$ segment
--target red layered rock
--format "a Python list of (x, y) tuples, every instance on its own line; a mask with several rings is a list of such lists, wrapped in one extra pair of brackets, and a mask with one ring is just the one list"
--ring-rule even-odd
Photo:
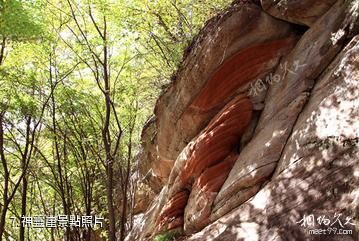
[[(277, 167), (277, 163), (280, 158), (284, 147), (302, 110), (309, 98), (309, 94), (314, 86), (315, 80), (319, 75), (328, 65), (338, 53), (342, 47), (342, 41), (333, 39), (332, 34), (348, 27), (349, 23), (343, 20), (348, 19), (351, 13), (346, 11), (349, 4), (344, 5), (338, 2), (328, 13), (321, 17), (303, 36), (296, 46), (288, 56), (283, 59), (275, 74), (282, 77), (280, 82), (271, 85), (266, 95), (265, 106), (262, 112), (255, 131), (255, 134), (248, 144), (244, 147), (237, 161), (227, 179), (216, 198), (214, 208), (213, 206), (212, 220), (215, 220), (229, 212), (253, 196), (253, 192), (248, 189), (257, 190), (263, 183), (269, 179)], [(313, 42), (315, 38), (315, 48), (308, 48)], [(343, 40), (348, 33), (343, 32), (343, 36), (339, 35)], [(241, 196), (237, 195), (242, 192)]]
[(222, 111), (215, 117), (198, 137), (194, 145), (192, 154), (186, 163), (180, 175), (180, 178), (183, 183), (191, 182), (202, 173), (205, 169), (218, 163), (224, 159), (238, 143), (240, 137), (251, 120), (252, 110), (252, 105), (249, 99), (244, 96), (238, 96), (224, 107)]
[[(153, 145), (158, 146), (160, 158), (168, 160), (179, 154), (172, 169), (167, 183), (147, 214), (139, 240), (147, 240), (157, 231), (183, 227), (187, 235), (202, 229), (202, 231), (186, 239), (191, 241), (214, 240), (310, 240), (317, 238), (321, 240), (358, 240), (358, 208), (359, 162), (358, 74), (359, 32), (358, 1), (318, 1), (315, 5), (308, 1), (268, 1), (262, 0), (262, 4), (278, 5), (278, 11), (287, 20), (312, 26), (304, 34), (290, 54), (284, 52), (292, 47), (284, 42), (291, 34), (286, 30), (282, 32), (278, 30), (277, 21), (257, 9), (254, 5), (242, 5), (238, 8), (234, 8), (214, 21), (215, 25), (207, 26), (193, 47), (178, 74), (176, 80), (159, 100), (156, 107), (158, 135), (154, 138)], [(335, 213), (343, 213), (343, 217), (352, 217), (351, 223), (345, 226), (353, 233), (343, 236), (314, 236), (298, 222), (308, 214), (335, 217)], [(246, 83), (254, 79), (263, 77), (271, 67), (278, 66), (273, 74), (278, 80), (267, 83), (263, 96), (262, 108), (258, 108), (245, 97)], [(235, 151), (241, 136), (241, 149), (237, 159)], [(251, 119), (253, 107), (256, 112), (249, 127), (246, 127)], [(274, 58), (268, 57), (276, 51), (281, 52)], [(265, 56), (257, 64), (255, 57)], [(279, 62), (277, 56), (286, 55)], [(327, 228), (320, 224), (314, 228)], [(293, 6), (303, 6), (295, 10)], [(137, 240), (130, 236), (129, 241)]]
[(209, 218), (212, 210), (212, 206), (214, 202), (216, 196), (226, 179), (229, 173), (238, 157), (238, 153), (233, 152), (228, 156), (223, 161), (218, 164), (208, 168), (203, 172), (193, 185), (191, 194), (190, 196), (184, 213), (185, 221), (184, 229), (187, 234), (190, 234), (203, 228), (210, 222)]
[(179, 227), (183, 225), (183, 217), (184, 209), (187, 203), (189, 195), (189, 190), (185, 190), (178, 193), (171, 198), (167, 204), (163, 208), (158, 220), (158, 226), (157, 230), (158, 232), (166, 230), (175, 229), (173, 228)]
[[(306, 215), (311, 215), (315, 218), (322, 216), (329, 217), (336, 229), (344, 228), (334, 222), (336, 215), (341, 214), (343, 222), (345, 218), (358, 220), (359, 147), (358, 149), (359, 125), (358, 111), (359, 107), (358, 77), (359, 73), (359, 35), (359, 19), (357, 18), (358, 8), (354, 8), (351, 1), (339, 1), (306, 32), (294, 50), (281, 64), (287, 64), (287, 72), (280, 75), (284, 77), (281, 82), (270, 86), (262, 115), (255, 135), (249, 143), (242, 151), (226, 182), (217, 196), (217, 202), (214, 206), (214, 220), (219, 219), (188, 240), (199, 241), (207, 239), (216, 240), (245, 240), (253, 235), (261, 240), (358, 240), (358, 231), (357, 222), (343, 226), (350, 231), (344, 236), (318, 235), (314, 237), (303, 224)], [(317, 221), (312, 228), (326, 228)], [(343, 46), (349, 38), (353, 39), (343, 51)]]
[(237, 153), (233, 152), (223, 161), (218, 164), (208, 168), (203, 172), (197, 180), (194, 186), (198, 186), (202, 191), (209, 192), (218, 192), (219, 190), (222, 186), (234, 164), (238, 157)]
[[(252, 114), (252, 106), (251, 102), (247, 97), (240, 95), (235, 98), (226, 105), (220, 113), (218, 113), (198, 137), (194, 143), (191, 143), (191, 153), (184, 167), (180, 172), (174, 187), (169, 193), (176, 193), (170, 200), (161, 213), (158, 223), (158, 230), (168, 229), (180, 226), (183, 219), (184, 210), (189, 196), (187, 189), (191, 188), (193, 181), (195, 183), (192, 189), (189, 208), (190, 207), (197, 211), (202, 210), (201, 215), (191, 219), (189, 217), (193, 212), (189, 210), (186, 211), (187, 232), (197, 231), (208, 223), (211, 209), (210, 208), (215, 198), (213, 194), (219, 191), (232, 167), (238, 155), (232, 150), (238, 145), (240, 137), (250, 122)], [(207, 201), (197, 202), (202, 199)]]
[(147, 161), (149, 162), (154, 174), (165, 179), (178, 155), (189, 142), (205, 128), (208, 123), (233, 96), (237, 95), (243, 85), (252, 81), (257, 77), (265, 75), (273, 70), (282, 56), (286, 55), (292, 48), (298, 39), (296, 31), (291, 30), (291, 25), (276, 19), (263, 12), (259, 6), (245, 1), (231, 6), (222, 14), (208, 22), (197, 38), (188, 50), (181, 67), (175, 75), (169, 87), (159, 99), (156, 104), (155, 111), (157, 132), (155, 137), (144, 135), (145, 138), (152, 138), (143, 142), (152, 144), (145, 146), (143, 157), (149, 157)]
[(197, 97), (194, 100), (190, 106), (190, 108), (203, 112), (207, 112), (217, 107), (221, 107), (224, 101), (232, 98), (238, 88), (246, 84), (255, 78), (268, 68), (268, 62), (277, 56), (279, 51), (285, 46), (291, 46), (293, 43), (293, 38), (285, 38), (255, 45), (245, 49), (237, 53), (224, 62), (204, 86)]

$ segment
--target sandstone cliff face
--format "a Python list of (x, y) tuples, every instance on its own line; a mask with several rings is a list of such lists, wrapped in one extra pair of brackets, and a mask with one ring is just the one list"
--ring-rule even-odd
[[(142, 174), (149, 176), (147, 183), (158, 194), (146, 211), (142, 224), (133, 229), (126, 240), (151, 240), (156, 234), (176, 229), (183, 234), (183, 239), (193, 240), (358, 240), (359, 196), (359, 11), (359, 0), (285, 1), (263, 1), (237, 1), (223, 13), (208, 22), (185, 56), (184, 60), (171, 85), (159, 99), (155, 109), (155, 116), (143, 130)], [(315, 217), (324, 216), (332, 219), (340, 214), (344, 225), (351, 233), (344, 235), (312, 235), (299, 221), (304, 217), (311, 214)], [(342, 228), (338, 222), (331, 227)]]

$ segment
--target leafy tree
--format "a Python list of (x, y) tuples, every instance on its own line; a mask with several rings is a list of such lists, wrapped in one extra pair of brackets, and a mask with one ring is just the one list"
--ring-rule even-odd
[[(0, 219), (0, 240), (4, 234), (7, 210), (19, 187), (22, 186), (22, 215), (26, 215), (26, 201), (27, 183), (26, 176), (27, 170), (33, 151), (33, 145), (35, 141), (35, 136), (41, 121), (36, 119), (36, 115), (31, 115), (36, 112), (36, 105), (33, 96), (37, 90), (35, 84), (36, 76), (32, 73), (23, 73), (25, 72), (14, 73), (13, 68), (8, 71), (3, 67), (5, 58), (7, 45), (12, 41), (21, 41), (36, 37), (41, 33), (41, 26), (37, 24), (35, 15), (31, 12), (33, 5), (21, 1), (11, 0), (10, 1), (0, 0), (0, 37), (1, 41), (0, 54), (0, 64), (1, 82), (6, 82), (6, 78), (10, 77), (16, 80), (16, 84), (20, 86), (24, 85), (29, 88), (21, 94), (13, 91), (15, 85), (10, 86), (5, 83), (1, 83), (3, 90), (8, 90), (8, 92), (2, 93), (0, 95), (2, 102), (0, 108), (0, 156), (4, 177), (4, 181)], [(12, 176), (16, 176), (16, 174), (11, 172), (12, 167), (9, 163), (9, 158), (14, 158), (6, 156), (5, 144), (14, 145), (13, 149), (17, 150), (18, 156), (10, 151), (11, 154), (20, 159), (21, 173), (17, 179), (13, 180)], [(24, 241), (24, 228), (20, 227), (20, 241)], [(40, 111), (40, 120), (44, 112), (44, 106)], [(13, 49), (18, 46), (12, 46)]]
[[(140, 133), (143, 125), (150, 116), (157, 96), (170, 81), (170, 76), (180, 63), (184, 49), (192, 40), (205, 21), (230, 2), (225, 0), (182, 0), (136, 0), (132, 1), (84, 0), (0, 0), (0, 179), (1, 183), (0, 190), (0, 239), (11, 240), (87, 240), (115, 240), (116, 230), (121, 241), (132, 226), (126, 225), (132, 219), (133, 191), (132, 178), (137, 172), (136, 154), (140, 151)], [(97, 228), (81, 229), (44, 229), (37, 231), (14, 227), (7, 220), (14, 216), (18, 221), (23, 216), (40, 215), (98, 215), (106, 218), (105, 230)]]

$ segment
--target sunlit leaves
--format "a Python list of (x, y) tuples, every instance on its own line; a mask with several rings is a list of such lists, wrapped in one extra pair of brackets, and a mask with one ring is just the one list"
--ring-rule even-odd
[(42, 33), (42, 26), (43, 28), (41, 12), (38, 10), (42, 8), (41, 7), (40, 2), (35, 1), (13, 0), (2, 0), (0, 3), (0, 36), (9, 38), (14, 39), (24, 39), (29, 38), (36, 37)]
[[(27, 0), (0, 0), (0, 39), (5, 38), (5, 58), (0, 67), (0, 111), (5, 111), (6, 156), (11, 160), (11, 173), (14, 178), (19, 178), (21, 167), (19, 160), (26, 130), (25, 122), (31, 118), (31, 127), (39, 120), (42, 107), (44, 111), (33, 146), (34, 154), (27, 174), (31, 191), (29, 198), (33, 204), (27, 210), (37, 214), (63, 214), (60, 183), (60, 170), (68, 184), (70, 208), (72, 213), (85, 213), (85, 197), (91, 188), (91, 211), (100, 216), (107, 216), (105, 185), (105, 168), (104, 164), (105, 150), (102, 138), (104, 115), (106, 109), (103, 90), (98, 87), (104, 84), (104, 69), (108, 70), (111, 99), (123, 132), (120, 141), (120, 150), (113, 158), (117, 169), (125, 164), (128, 159), (134, 165), (136, 155), (140, 147), (140, 134), (144, 123), (152, 113), (154, 104), (163, 86), (169, 83), (170, 77), (181, 61), (183, 50), (197, 33), (207, 19), (229, 3), (229, 0), (182, 0)], [(109, 131), (113, 141), (118, 136), (119, 130), (115, 116), (111, 114)], [(11, 205), (17, 213), (20, 209), (20, 191)], [(108, 64), (105, 69), (101, 64), (104, 60), (104, 46), (108, 48)], [(9, 232), (17, 241), (17, 230), (7, 225)], [(44, 231), (41, 237), (45, 240), (50, 240), (50, 232)], [(36, 233), (29, 233), (30, 239), (36, 240)], [(54, 238), (61, 239), (63, 234), (59, 231)], [(116, 169), (116, 178), (120, 179), (120, 171)], [(117, 143), (112, 142), (111, 146), (112, 150)], [(107, 34), (105, 39), (103, 35), (105, 30)], [(18, 147), (13, 140), (18, 140)], [(117, 194), (117, 202), (121, 199)]]

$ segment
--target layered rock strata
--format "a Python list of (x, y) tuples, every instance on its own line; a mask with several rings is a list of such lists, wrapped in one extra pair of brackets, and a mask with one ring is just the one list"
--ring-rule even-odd
[[(359, 0), (322, 0), (313, 5), (310, 1), (263, 1), (238, 1), (221, 15), (209, 21), (186, 54), (182, 65), (170, 86), (157, 102), (154, 120), (144, 129), (144, 164), (143, 173), (154, 172), (154, 176), (161, 177), (162, 189), (156, 184), (158, 195), (144, 216), (143, 225), (130, 233), (128, 240), (151, 240), (156, 234), (174, 229), (182, 230), (189, 240), (358, 240), (359, 198), (359, 44)], [(337, 229), (344, 227), (351, 231), (344, 236), (326, 235), (313, 236), (302, 223), (306, 216), (336, 218), (339, 213), (346, 224), (332, 224)], [(324, 224), (317, 224), (312, 229), (326, 228)], [(309, 26), (308, 30), (292, 23)]]
[[(306, 106), (299, 117), (285, 146), (273, 178), (252, 198), (241, 205), (236, 206), (234, 210), (216, 221), (189, 239), (190, 241), (203, 240), (207, 237), (211, 237), (211, 240), (248, 240), (253, 237), (258, 240), (358, 240), (358, 220), (359, 152), (359, 114), (359, 94), (358, 90), (359, 82), (359, 36), (356, 36), (336, 58), (327, 69), (318, 79)], [(314, 217), (324, 217), (329, 220), (332, 228), (351, 230), (349, 234), (340, 236), (325, 234), (314, 236), (309, 233), (307, 229), (327, 229), (326, 224), (317, 224), (311, 227), (303, 223), (310, 214)], [(340, 221), (334, 222), (339, 215)]]
[[(163, 227), (173, 226), (172, 220), (176, 220), (176, 225), (183, 225), (185, 216), (187, 224), (187, 230), (192, 230), (191, 226), (204, 226), (209, 216), (210, 206), (214, 199), (208, 197), (219, 191), (232, 167), (237, 156), (236, 151), (240, 137), (251, 120), (252, 108), (251, 101), (246, 97), (239, 95), (227, 104), (213, 119), (195, 140), (188, 145), (188, 158), (178, 174), (172, 186), (169, 186), (168, 197), (169, 202), (163, 208), (158, 221), (158, 231), (163, 231)], [(188, 209), (184, 211), (185, 206), (190, 207), (196, 210), (205, 209), (201, 218), (192, 218), (193, 211)], [(180, 199), (182, 205), (185, 198), (184, 193), (191, 193), (188, 201), (188, 194), (183, 207), (176, 200)], [(206, 198), (207, 203), (197, 202), (199, 200), (205, 201)], [(201, 193), (193, 192), (200, 189)], [(202, 207), (207, 204), (207, 207)]]
[[(261, 10), (260, 6), (252, 3), (237, 3), (213, 19), (209, 21), (188, 50), (182, 66), (174, 76), (171, 84), (157, 102), (155, 109), (155, 118), (144, 128), (143, 135), (144, 148), (141, 158), (143, 162), (141, 171), (144, 176), (150, 171), (152, 176), (160, 177), (163, 185), (167, 180), (170, 172), (177, 157), (183, 148), (197, 135), (203, 130), (211, 119), (239, 92), (247, 92), (243, 87), (255, 78), (260, 76), (264, 76), (273, 70), (282, 56), (288, 53), (298, 39), (297, 30), (292, 30), (290, 24), (275, 19)], [(155, 185), (153, 189), (159, 189)]]

